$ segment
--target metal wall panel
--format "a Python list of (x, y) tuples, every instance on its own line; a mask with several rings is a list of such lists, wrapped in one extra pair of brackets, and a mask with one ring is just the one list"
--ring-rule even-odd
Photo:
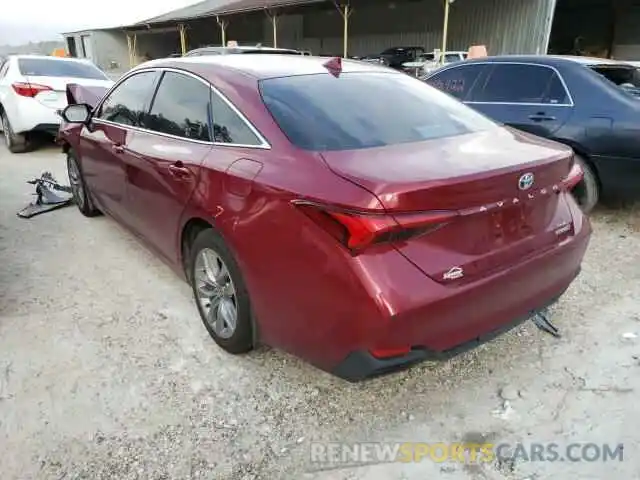
[[(466, 50), (471, 44), (485, 44), (490, 54), (542, 53), (546, 51), (547, 37), (553, 15), (554, 0), (457, 0), (451, 7), (448, 41), (448, 50)], [(349, 55), (357, 55), (375, 53), (394, 45), (420, 45), (430, 50), (441, 47), (444, 10), (444, 0), (424, 0), (420, 2), (403, 3), (399, 1), (369, 6), (355, 7), (349, 26)], [(328, 9), (305, 15), (303, 31), (304, 35), (299, 46), (310, 49), (315, 53), (342, 53), (342, 18), (337, 11)]]
[(580, 38), (580, 48), (593, 52), (606, 50), (610, 48), (613, 36), (614, 11), (610, 0), (558, 0), (554, 18), (550, 49), (552, 53), (568, 54), (574, 49), (576, 39)]
[(640, 61), (640, 5), (636, 4), (628, 7), (618, 13), (616, 20), (613, 53), (614, 58), (632, 61)]

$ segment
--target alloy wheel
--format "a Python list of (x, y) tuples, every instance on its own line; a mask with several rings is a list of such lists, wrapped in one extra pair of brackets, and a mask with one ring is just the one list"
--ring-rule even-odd
[(198, 253), (195, 263), (194, 279), (198, 300), (206, 321), (218, 337), (225, 339), (231, 338), (235, 332), (238, 320), (236, 291), (227, 266), (222, 259), (213, 249), (205, 248)]

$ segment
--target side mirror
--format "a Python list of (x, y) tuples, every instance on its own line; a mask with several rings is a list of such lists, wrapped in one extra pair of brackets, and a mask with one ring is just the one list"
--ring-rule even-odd
[(61, 116), (66, 122), (71, 123), (78, 123), (83, 124), (87, 123), (91, 116), (92, 111), (91, 107), (87, 104), (72, 104), (74, 105), (69, 105), (61, 112)]

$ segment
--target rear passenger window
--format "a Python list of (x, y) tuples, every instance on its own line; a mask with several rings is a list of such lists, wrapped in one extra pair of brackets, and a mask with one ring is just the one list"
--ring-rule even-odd
[(564, 103), (566, 99), (566, 92), (562, 83), (553, 69), (543, 66), (519, 64), (495, 64), (483, 90), (473, 97), (475, 101), (494, 103), (531, 103), (535, 104), (552, 103)]
[(554, 71), (554, 74), (550, 80), (548, 89), (546, 94), (543, 100), (543, 103), (554, 104), (566, 104), (570, 103), (568, 93), (563, 83), (558, 75)]
[(173, 72), (166, 72), (162, 78), (148, 116), (145, 120), (146, 128), (162, 133), (184, 138), (203, 141), (211, 141), (210, 126), (210, 87), (201, 81), (193, 77)]
[(468, 96), (473, 87), (487, 66), (483, 64), (470, 64), (472, 65), (461, 66), (447, 69), (430, 77), (427, 81), (428, 84), (451, 95), (460, 100), (469, 100)]
[(238, 115), (231, 106), (217, 94), (212, 91), (213, 130), (214, 142), (240, 145), (255, 146), (261, 145), (261, 141), (242, 118)]

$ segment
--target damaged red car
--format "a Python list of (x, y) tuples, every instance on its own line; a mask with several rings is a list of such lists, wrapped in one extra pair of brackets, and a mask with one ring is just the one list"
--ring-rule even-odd
[(106, 93), (69, 86), (70, 104), (64, 111), (59, 138), (67, 155), (69, 176), (78, 208), (86, 217), (106, 213), (141, 237), (147, 245), (192, 284), (195, 302), (205, 327), (218, 345), (230, 353), (248, 352), (260, 341), (292, 353), (351, 382), (397, 369), (425, 359), (446, 358), (509, 329), (558, 300), (578, 274), (591, 234), (590, 224), (568, 191), (582, 176), (568, 147), (501, 126), (424, 83), (381, 66), (353, 61), (305, 56), (230, 55), (156, 60), (129, 71)]

